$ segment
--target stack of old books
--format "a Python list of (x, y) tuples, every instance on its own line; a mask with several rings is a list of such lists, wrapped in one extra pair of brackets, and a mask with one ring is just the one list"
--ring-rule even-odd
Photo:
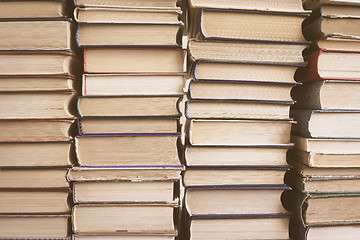
[(180, 174), (183, 169), (179, 156), (177, 147), (180, 134), (178, 123), (180, 115), (177, 105), (183, 95), (184, 79), (184, 51), (181, 44), (181, 31), (183, 24), (179, 19), (182, 12), (176, 0), (166, 1), (104, 1), (78, 0), (76, 3), (75, 18), (79, 25), (77, 33), (77, 44), (84, 49), (84, 67), (82, 95), (78, 100), (78, 110), (81, 117), (78, 122), (80, 134), (75, 140), (77, 158), (79, 165), (69, 172), (68, 179), (74, 182), (74, 204), (72, 222), (75, 239), (162, 239), (170, 240), (176, 238), (179, 201)]
[(185, 103), (185, 115), (187, 119), (186, 132), (187, 136), (185, 154), (187, 168), (184, 174), (186, 219), (184, 239), (289, 239), (288, 228), (290, 215), (283, 207), (280, 199), (284, 190), (289, 188), (283, 182), (284, 174), (289, 167), (286, 161), (286, 153), (290, 145), (290, 133), (292, 122), (289, 116), (290, 105), (294, 102), (289, 93), (295, 84), (294, 75), (297, 68), (304, 65), (302, 50), (307, 46), (301, 32), (301, 23), (308, 14), (303, 8), (301, 0), (283, 1), (213, 1), (191, 0), (188, 16), (189, 22), (189, 34), (188, 51), (191, 62), (190, 73), (191, 79), (188, 84), (188, 99)]
[(286, 181), (293, 189), (284, 196), (284, 203), (296, 216), (292, 222), (292, 230), (291, 234), (294, 239), (358, 239), (360, 232), (360, 217), (359, 213), (360, 189), (360, 130), (359, 126), (360, 116), (360, 30), (360, 1), (304, 1), (304, 7), (313, 10), (312, 15), (303, 22), (303, 32), (306, 39), (314, 42), (305, 52), (308, 66), (299, 69), (295, 78), (304, 84), (293, 89), (292, 96), (297, 102), (292, 110), (292, 115), (298, 123), (294, 128), (292, 137), (296, 147), (289, 152), (288, 161), (295, 167), (286, 174)]
[(0, 239), (64, 239), (70, 236), (70, 221), (71, 205), (68, 199), (71, 190), (66, 179), (67, 168), (71, 166), (74, 154), (72, 125), (75, 120), (75, 103), (77, 85), (81, 82), (75, 80), (82, 62), (74, 53), (75, 26), (70, 17), (73, 10), (71, 4), (64, 1), (0, 1), (0, 97), (0, 169)]

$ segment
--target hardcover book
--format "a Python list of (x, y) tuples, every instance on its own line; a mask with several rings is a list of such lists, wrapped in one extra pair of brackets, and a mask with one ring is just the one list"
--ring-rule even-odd
[(334, 5), (341, 5), (356, 6), (360, 6), (360, 1), (358, 0), (303, 0), (303, 5), (304, 9), (310, 10), (314, 10), (318, 8), (319, 6), (327, 4)]
[(123, 8), (137, 8), (142, 9), (140, 8), (157, 9), (180, 9), (179, 5), (181, 4), (181, 1), (177, 0), (158, 0), (154, 1), (140, 0), (135, 1), (137, 2), (130, 0), (108, 0), (105, 2), (100, 1), (96, 0), (76, 0), (74, 1), (76, 6), (87, 7), (107, 7), (112, 8), (116, 7)]

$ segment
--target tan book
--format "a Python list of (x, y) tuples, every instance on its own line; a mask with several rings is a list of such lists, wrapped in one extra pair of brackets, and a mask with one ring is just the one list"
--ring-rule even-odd
[(75, 5), (77, 6), (92, 7), (111, 7), (132, 8), (140, 8), (161, 9), (179, 9), (178, 4), (179, 0), (157, 0), (151, 1), (143, 0), (139, 0), (135, 2), (131, 0), (107, 0), (106, 2), (102, 2), (97, 0), (75, 0)]
[(84, 71), (87, 73), (134, 73), (171, 74), (184, 73), (184, 51), (180, 48), (86, 48), (84, 51)]
[(310, 0), (303, 0), (303, 6), (305, 9), (314, 10), (318, 8), (319, 6), (327, 4), (334, 5), (343, 5), (356, 6), (360, 6), (360, 1), (358, 0), (316, 0), (318, 1)]
[(37, 20), (27, 21), (29, 20), (0, 22), (0, 37), (2, 40), (0, 44), (0, 49), (3, 50), (73, 50), (76, 48), (75, 41), (75, 34), (76, 28), (73, 22), (69, 20), (60, 19), (50, 20), (51, 21), (43, 20)]
[(24, 238), (31, 239), (55, 239), (67, 239), (70, 230), (69, 225), (70, 215), (0, 215), (0, 226), (1, 238), (14, 239)]
[(175, 240), (175, 238), (174, 234), (157, 234), (159, 235), (153, 234), (144, 235), (142, 234), (132, 234), (134, 235), (128, 234), (123, 234), (105, 235), (95, 234), (89, 235), (79, 234), (74, 234), (73, 236), (73, 240), (98, 240), (102, 239), (107, 240)]

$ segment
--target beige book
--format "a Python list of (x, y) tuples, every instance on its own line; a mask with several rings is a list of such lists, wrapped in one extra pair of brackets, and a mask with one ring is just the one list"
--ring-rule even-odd
[(57, 142), (4, 142), (0, 143), (0, 167), (49, 167), (58, 166), (67, 167), (72, 165), (75, 161), (74, 147), (72, 141), (59, 141)]
[(360, 232), (360, 225), (356, 224), (352, 225), (333, 225), (315, 226), (309, 227), (306, 229), (307, 239), (310, 240), (315, 240), (323, 237), (324, 238), (328, 240), (344, 240), (355, 239), (359, 236)]
[(88, 73), (136, 73), (168, 74), (184, 73), (184, 51), (180, 48), (86, 48), (84, 51), (84, 71)]
[(0, 49), (3, 50), (70, 50), (75, 49), (75, 35), (76, 27), (71, 21), (65, 20), (54, 20), (48, 21), (44, 20), (38, 21), (27, 21), (23, 20), (21, 21), (14, 21), (0, 22), (0, 37), (2, 40), (0, 44)]
[(21, 0), (23, 1), (0, 1), (0, 14), (1, 18), (6, 18), (10, 19), (19, 18), (55, 18), (67, 16), (71, 16), (71, 8), (66, 1), (48, 0), (41, 1)]
[(78, 234), (80, 235), (74, 234), (73, 236), (73, 240), (103, 240), (101, 239), (108, 240), (175, 240), (175, 239), (174, 235), (168, 234), (157, 234), (159, 235), (151, 234), (147, 235), (139, 234), (132, 234), (134, 235), (128, 234), (122, 234), (106, 235), (94, 234), (90, 235)]
[(63, 239), (67, 237), (70, 230), (69, 225), (69, 215), (0, 215), (0, 227), (1, 237), (7, 239), (21, 238), (34, 239), (50, 239), (58, 238)]
[(75, 0), (75, 4), (76, 6), (93, 7), (111, 7), (132, 8), (140, 8), (161, 9), (175, 9), (180, 8), (176, 5), (179, 0), (151, 0), (153, 1), (141, 0), (134, 1), (132, 0), (109, 0), (105, 1), (91, 0)]
[(316, 0), (318, 1), (310, 0), (303, 0), (303, 7), (306, 9), (310, 10), (314, 10), (320, 6), (323, 5), (327, 4), (336, 5), (345, 5), (354, 6), (358, 6), (360, 5), (360, 1), (358, 0)]
[(95, 7), (77, 7), (74, 11), (74, 18), (77, 22), (82, 23), (126, 23), (149, 24), (179, 24), (179, 18), (182, 11), (177, 9), (159, 10), (144, 9), (128, 8), (117, 8)]

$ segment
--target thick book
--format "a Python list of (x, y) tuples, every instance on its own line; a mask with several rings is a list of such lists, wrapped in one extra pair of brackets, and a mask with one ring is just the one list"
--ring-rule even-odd
[(291, 170), (285, 173), (284, 182), (293, 189), (300, 190), (298, 191), (309, 193), (343, 193), (360, 192), (360, 180), (359, 176), (338, 176), (336, 175), (320, 177), (304, 176), (295, 172)]
[(72, 17), (72, 7), (70, 1), (62, 0), (44, 0), (40, 1), (36, 0), (29, 0), (25, 1), (0, 1), (0, 15), (2, 19), (21, 19), (25, 18), (30, 19), (49, 18), (53, 18)]
[(88, 204), (84, 205), (77, 205), (73, 208), (72, 217), (72, 226), (74, 233), (79, 234), (116, 234), (114, 233), (143, 234), (175, 234), (176, 232), (174, 221), (175, 214), (174, 209), (175, 206), (170, 204), (149, 205), (143, 204), (131, 205), (109, 204), (104, 205), (98, 204), (95, 205)]
[(177, 0), (159, 0), (155, 1), (139, 0), (135, 1), (129, 0), (108, 0), (104, 2), (103, 1), (93, 0), (76, 0), (74, 1), (76, 6), (87, 7), (107, 7), (112, 8), (116, 7), (123, 8), (133, 8), (138, 9), (136, 8), (142, 9), (140, 8), (151, 9), (180, 9), (180, 7), (181, 1)]
[(60, 141), (56, 142), (0, 142), (0, 168), (13, 167), (68, 167), (72, 166), (75, 162), (74, 146), (72, 141)]
[(294, 148), (288, 151), (288, 158), (305, 164), (310, 167), (315, 167), (322, 168), (320, 167), (332, 168), (330, 167), (337, 168), (341, 168), (360, 167), (359, 161), (360, 159), (360, 153), (331, 153), (312, 151), (309, 152)]
[(270, 239), (285, 240), (289, 239), (288, 229), (290, 216), (277, 217), (269, 215), (271, 216), (263, 216), (256, 218), (248, 218), (231, 216), (227, 218), (210, 218), (189, 217), (187, 229), (190, 240), (204, 240), (202, 239), (213, 240), (223, 239), (232, 240), (239, 240), (239, 235), (243, 239)]
[(294, 147), (300, 150), (310, 152), (330, 153), (337, 154), (360, 154), (360, 139), (339, 139), (317, 138), (309, 138), (296, 135), (293, 134), (291, 137), (291, 142), (294, 143)]
[(358, 0), (303, 0), (303, 5), (304, 9), (310, 10), (314, 10), (318, 8), (319, 6), (328, 4), (329, 5), (338, 5), (342, 6), (345, 5), (352, 6), (357, 7), (355, 6), (360, 6), (360, 1)]
[(72, 52), (62, 51), (0, 51), (0, 60), (2, 63), (0, 66), (0, 74), (8, 76), (46, 76), (78, 76), (82, 73), (81, 68), (82, 63), (81, 59)]
[(296, 83), (294, 79), (294, 75), (296, 70), (297, 70), (298, 66), (274, 64), (255, 64), (250, 62), (248, 63), (240, 63), (205, 61), (198, 61), (193, 63), (191, 71), (193, 76), (195, 80), (210, 80), (233, 81), (265, 82), (280, 83)]
[(56, 214), (69, 214), (71, 211), (72, 204), (69, 193), (68, 191), (56, 191), (52, 190), (46, 191), (37, 190), (33, 191), (28, 191), (26, 189), (22, 190), (11, 191), (7, 190), (0, 190), (0, 215), (9, 214), (41, 214), (45, 215)]
[(83, 23), (122, 23), (153, 24), (179, 24), (179, 19), (182, 11), (178, 9), (164, 9), (162, 10), (158, 9), (154, 10), (148, 9), (124, 8), (116, 7), (118, 8), (96, 7), (77, 7), (74, 11), (74, 18), (76, 22)]
[(293, 101), (290, 95), (290, 92), (294, 84), (263, 83), (251, 82), (240, 82), (218, 81), (196, 81), (192, 80), (189, 84), (188, 94), (190, 99), (203, 100), (243, 100), (260, 101), (279, 102), (291, 104)]
[(201, 40), (189, 39), (188, 46), (189, 58), (193, 61), (214, 61), (219, 62), (242, 63), (271, 64), (276, 64), (298, 66), (304, 65), (304, 60), (301, 52), (306, 48), (307, 44), (299, 43), (286, 43), (288, 44), (280, 43), (267, 42), (247, 41), (226, 41), (206, 40), (208, 41)]
[(192, 119), (277, 119), (288, 120), (291, 103), (285, 103), (266, 101), (259, 101), (223, 100), (191, 100), (185, 102), (185, 117)]
[(204, 187), (197, 187), (187, 188), (184, 201), (186, 209), (189, 213), (190, 216), (207, 217), (226, 217), (237, 216), (250, 217), (273, 214), (274, 215), (285, 215), (289, 213), (285, 210), (280, 201), (280, 198), (284, 190), (289, 188), (284, 185), (282, 186), (255, 186), (243, 187), (233, 186), (217, 188), (211, 187), (206, 188)]
[(308, 14), (276, 12), (274, 13), (266, 11), (233, 10), (219, 9), (212, 9), (206, 8), (194, 12), (194, 13), (191, 19), (191, 34), (195, 37), (203, 39), (239, 40), (265, 41), (284, 42), (305, 42), (301, 29), (301, 23), (308, 15)]
[(28, 19), (12, 21), (0, 21), (0, 37), (2, 40), (0, 44), (0, 49), (3, 50), (76, 50), (75, 39), (76, 27), (71, 19), (61, 19), (53, 18), (55, 19), (30, 20)]
[(193, 119), (188, 121), (188, 125), (186, 133), (190, 144), (196, 146), (208, 145), (231, 146), (262, 146), (286, 145), (290, 143), (290, 132), (292, 123), (291, 121), (261, 120), (201, 120)]
[(168, 180), (170, 181), (117, 181), (79, 182), (75, 182), (73, 185), (73, 202), (76, 204), (87, 204), (91, 203), (95, 204), (108, 204), (112, 203), (125, 204), (154, 204), (152, 205), (161, 204), (176, 204), (179, 200), (179, 181), (176, 182)]
[(101, 48), (96, 47), (92, 48), (88, 48), (84, 49), (84, 71), (87, 73), (133, 73), (161, 74), (169, 75), (170, 74), (177, 74), (185, 72), (184, 68), (185, 54), (183, 49), (179, 47), (155, 48), (157, 47), (141, 47), (143, 48), (135, 47), (113, 48)]
[(154, 95), (182, 95), (185, 84), (185, 79), (182, 74), (174, 75), (146, 75), (114, 74), (83, 74), (82, 81), (83, 82), (82, 89), (82, 96), (91, 96), (98, 95), (102, 96), (121, 95), (145, 95), (149, 96)]
[(50, 91), (69, 92), (73, 92), (80, 91), (81, 87), (81, 81), (75, 78), (68, 76), (2, 76), (0, 79), (0, 91), (3, 92), (35, 92), (33, 91), (40, 92)]
[(106, 167), (115, 166), (133, 167), (138, 166), (181, 166), (178, 154), (177, 143), (179, 135), (163, 134), (133, 135), (101, 135), (79, 136), (75, 138), (75, 144), (79, 166), (102, 166)]
[(69, 226), (70, 219), (70, 215), (0, 215), (0, 239), (26, 239), (30, 240), (49, 239), (65, 240), (69, 240), (70, 232), (71, 230)]
[(284, 175), (289, 166), (285, 165), (281, 167), (272, 167), (274, 168), (260, 166), (255, 168), (243, 167), (233, 167), (235, 166), (227, 167), (188, 167), (183, 175), (183, 183), (184, 187), (219, 186), (240, 186), (263, 185), (284, 185)]
[(173, 46), (177, 46), (181, 45), (181, 30), (183, 24), (179, 22), (178, 24), (149, 24), (127, 23), (123, 24), (119, 23), (91, 23), (79, 24), (76, 36), (77, 43), (79, 47), (104, 46)]
[(69, 170), (67, 174), (66, 179), (70, 182), (83, 182), (106, 181), (132, 181), (136, 182), (147, 181), (177, 181), (181, 179), (181, 173), (184, 169), (184, 166), (164, 167), (159, 167), (153, 166), (151, 167), (131, 167), (133, 168), (125, 167), (74, 167)]
[(346, 224), (359, 223), (360, 219), (359, 208), (359, 204), (358, 204), (360, 197), (359, 193), (304, 193), (297, 190), (292, 190), (290, 191), (285, 191), (282, 197), (282, 201), (286, 209), (293, 212), (298, 220), (300, 221), (303, 226), (318, 226), (325, 225)]
[(81, 135), (85, 135), (126, 134), (171, 134), (180, 133), (179, 118), (175, 117), (166, 117), (144, 118), (137, 118), (131, 117), (127, 118), (117, 117), (97, 117), (93, 118), (86, 117), (84, 118), (78, 119), (79, 133)]
[(19, 189), (50, 189), (69, 190), (69, 184), (65, 178), (67, 173), (67, 168), (23, 168), (12, 168), (2, 169), (0, 173), (0, 189), (10, 189), (14, 190)]
[(0, 119), (26, 119), (67, 118), (74, 118), (77, 114), (76, 103), (77, 97), (76, 93), (72, 92), (15, 92), (11, 93), (0, 93), (0, 107), (2, 110), (0, 114)]
[(357, 71), (357, 67), (360, 61), (360, 54), (356, 52), (329, 51), (323, 50), (319, 50), (306, 57), (308, 61), (306, 66), (298, 69), (295, 75), (295, 80), (300, 82), (322, 80), (339, 80), (343, 79), (350, 80), (360, 80), (360, 71)]
[(326, 80), (322, 81), (316, 81), (306, 82), (302, 85), (296, 86), (291, 90), (291, 96), (296, 102), (293, 108), (304, 109), (332, 109), (355, 110), (360, 110), (360, 106), (357, 104), (360, 100), (360, 81), (340, 80)]
[(184, 151), (184, 159), (188, 167), (215, 167), (219, 166), (223, 167), (244, 166), (248, 167), (253, 166), (263, 167), (264, 166), (274, 167), (287, 165), (286, 156), (288, 149), (293, 145), (273, 147), (263, 147), (259, 146), (247, 147), (214, 146), (195, 146), (187, 145)]
[(45, 141), (49, 142), (71, 140), (76, 132), (77, 132), (74, 123), (75, 119), (21, 119), (15, 120), (0, 120), (0, 142), (34, 142)]
[(319, 138), (360, 138), (360, 129), (358, 129), (358, 123), (360, 120), (360, 111), (334, 110), (299, 110), (291, 109), (290, 116), (294, 118), (297, 122), (297, 124), (294, 124), (292, 131), (296, 134), (306, 137)]
[(178, 102), (181, 96), (177, 95), (170, 96), (81, 96), (78, 100), (78, 110), (81, 117), (129, 117), (150, 117), (161, 116), (176, 117), (180, 116), (178, 108)]

